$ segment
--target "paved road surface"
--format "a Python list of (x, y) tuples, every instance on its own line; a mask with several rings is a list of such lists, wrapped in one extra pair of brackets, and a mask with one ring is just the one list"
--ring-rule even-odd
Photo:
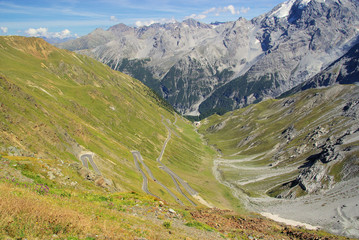
[[(145, 164), (141, 155), (140, 152), (136, 151), (132, 151), (132, 153), (134, 157), (136, 167), (141, 173), (144, 179), (143, 185), (142, 189), (147, 193), (158, 198), (160, 198), (159, 197), (149, 192), (148, 187), (148, 182), (147, 177), (143, 171), (141, 169), (138, 163), (139, 162), (143, 165), (146, 170), (148, 174), (153, 180), (154, 181), (165, 189), (176, 201), (178, 203), (181, 205), (184, 205), (182, 201), (169, 189), (163, 184), (154, 177), (151, 171), (146, 164)], [(146, 178), (146, 182), (145, 180)]]
[(138, 170), (141, 174), (143, 178), (142, 190), (148, 194), (153, 196), (159, 199), (161, 199), (158, 196), (150, 192), (148, 188), (148, 179), (146, 175), (142, 170), (139, 165), (138, 161), (142, 162), (139, 159), (139, 157), (141, 157), (140, 153), (136, 151), (132, 151), (132, 152), (134, 159), (135, 165)]
[[(176, 186), (178, 191), (187, 199), (191, 202), (192, 205), (196, 205), (185, 195), (178, 184), (178, 181), (184, 188), (189, 194), (193, 196), (199, 194), (194, 189), (189, 186), (187, 182), (186, 182), (182, 179), (176, 174), (161, 162), (164, 152), (168, 142), (170, 141), (171, 137), (171, 131), (170, 127), (167, 126), (164, 121), (164, 117), (162, 115), (162, 123), (166, 128), (168, 131), (168, 136), (164, 143), (164, 144), (159, 157), (158, 156), (157, 160), (161, 165), (161, 167), (160, 168), (170, 175), (174, 182)], [(177, 178), (177, 182), (176, 180)]]
[[(176, 187), (178, 192), (183, 196), (194, 206), (196, 205), (182, 190), (179, 184), (180, 183), (187, 192), (192, 196), (196, 196), (199, 194), (194, 189), (189, 186), (187, 182), (186, 182), (177, 175), (161, 162), (162, 158), (168, 142), (170, 141), (172, 132), (170, 128), (166, 124), (164, 121), (164, 117), (162, 115), (162, 123), (166, 128), (168, 130), (168, 134), (167, 138), (164, 143), (160, 154), (158, 158), (157, 157), (157, 162), (161, 164), (160, 168), (170, 175)], [(159, 197), (151, 193), (148, 189), (148, 180), (146, 175), (140, 167), (139, 162), (141, 163), (146, 170), (150, 178), (164, 188), (179, 204), (184, 205), (182, 201), (169, 189), (163, 184), (156, 179), (149, 168), (144, 162), (140, 152), (136, 151), (132, 151), (136, 167), (143, 177), (143, 184), (142, 189), (147, 193), (158, 198)], [(174, 125), (177, 120), (177, 115), (174, 123)], [(169, 124), (170, 124), (170, 120), (166, 119)]]
[(167, 172), (171, 177), (176, 186), (178, 192), (186, 198), (193, 206), (197, 206), (191, 199), (187, 197), (180, 187), (174, 175), (172, 174), (170, 173), (172, 172), (167, 171), (168, 169), (167, 170), (165, 166), (160, 166), (160, 168)]
[(88, 164), (88, 160), (89, 161), (94, 170), (97, 174), (102, 175), (96, 164), (95, 164), (93, 160), (93, 155), (95, 154), (91, 153), (85, 153), (80, 155), (80, 159), (82, 162), (84, 167), (89, 168)]
[(193, 196), (198, 194), (198, 192), (194, 190), (194, 189), (190, 187), (190, 185), (181, 178), (166, 166), (161, 162), (160, 163), (162, 166), (160, 168), (167, 172), (167, 173), (175, 178), (186, 190), (189, 194)]

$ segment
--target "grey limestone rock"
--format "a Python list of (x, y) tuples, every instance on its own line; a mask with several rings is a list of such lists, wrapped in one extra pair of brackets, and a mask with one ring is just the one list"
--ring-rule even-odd
[(358, 39), (359, 5), (356, 0), (289, 0), (276, 7), (268, 13), (251, 20), (241, 18), (235, 21), (218, 24), (204, 24), (191, 19), (185, 21), (139, 27), (129, 27), (122, 24), (115, 25), (107, 30), (98, 29), (86, 36), (60, 44), (57, 46), (90, 55), (117, 70), (123, 71), (140, 80), (161, 94), (181, 113), (193, 115), (227, 111), (254, 103), (266, 98), (276, 97), (312, 77), (348, 51)]

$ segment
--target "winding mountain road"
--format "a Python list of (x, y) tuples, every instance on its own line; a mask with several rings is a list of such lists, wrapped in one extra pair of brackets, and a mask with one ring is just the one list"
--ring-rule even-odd
[[(170, 175), (179, 193), (185, 197), (192, 205), (196, 206), (196, 205), (181, 189), (178, 183), (179, 182), (190, 195), (194, 196), (198, 194), (194, 189), (189, 186), (187, 182), (186, 182), (182, 179), (176, 174), (161, 162), (162, 158), (168, 142), (170, 141), (171, 137), (171, 133), (172, 131), (170, 127), (168, 127), (164, 121), (164, 117), (162, 115), (162, 123), (166, 128), (168, 131), (168, 135), (166, 140), (165, 141), (159, 157), (158, 156), (157, 161), (161, 164), (160, 168)], [(168, 118), (167, 121), (169, 121)]]
[(80, 154), (80, 157), (79, 157), (82, 162), (83, 166), (87, 168), (88, 170), (89, 168), (89, 167), (88, 163), (89, 161), (94, 170), (98, 175), (102, 175), (96, 164), (94, 163), (93, 159), (94, 153), (87, 152), (85, 153)]
[[(188, 183), (181, 178), (161, 162), (164, 153), (168, 142), (170, 141), (172, 132), (171, 128), (167, 126), (164, 120), (164, 116), (160, 116), (162, 117), (162, 123), (168, 131), (168, 135), (164, 143), (160, 154), (158, 158), (157, 157), (157, 161), (160, 165), (159, 168), (169, 174), (175, 185), (178, 192), (185, 198), (194, 206), (198, 206), (182, 191), (180, 184), (189, 194), (197, 199), (199, 196), (197, 191), (190, 187)], [(155, 178), (152, 172), (149, 168), (145, 163), (139, 151), (130, 151), (133, 155), (136, 167), (143, 177), (143, 183), (142, 188), (144, 192), (155, 197), (159, 198), (159, 197), (150, 192), (148, 188), (148, 179), (146, 175), (142, 170), (139, 163), (141, 163), (146, 171), (149, 177), (163, 188), (175, 199), (178, 204), (184, 205), (182, 201), (167, 187)], [(175, 119), (174, 125), (177, 121), (177, 115)], [(166, 119), (169, 124), (172, 123), (167, 119)]]
[(185, 194), (180, 187), (175, 177), (176, 176), (178, 175), (172, 174), (171, 173), (171, 172), (167, 167), (163, 165), (163, 166), (158, 167), (168, 173), (171, 177), (173, 181), (174, 182), (178, 192), (186, 198), (193, 206), (198, 206), (186, 195)]
[(144, 162), (140, 152), (136, 151), (132, 151), (136, 167), (142, 175), (143, 177), (143, 184), (142, 189), (147, 193), (160, 199), (160, 198), (152, 193), (148, 190), (148, 180), (146, 175), (142, 170), (139, 165), (138, 162), (140, 162), (146, 170), (151, 179), (158, 184), (166, 190), (175, 200), (175, 201), (181, 205), (184, 205), (182, 201), (169, 189), (166, 186), (156, 179), (152, 173), (152, 172)]
[(138, 170), (141, 174), (143, 178), (142, 190), (148, 194), (157, 198), (160, 199), (158, 196), (150, 192), (148, 188), (148, 179), (146, 175), (142, 170), (139, 165), (138, 161), (140, 161), (142, 163), (139, 157), (141, 157), (142, 158), (139, 152), (137, 151), (132, 151), (132, 152), (134, 159), (135, 165)]

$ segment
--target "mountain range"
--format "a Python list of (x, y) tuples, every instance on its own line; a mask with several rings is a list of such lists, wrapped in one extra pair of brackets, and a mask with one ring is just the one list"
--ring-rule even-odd
[[(359, 27), (358, 2), (354, 0), (289, 0), (275, 7), (272, 11), (251, 20), (241, 18), (233, 22), (205, 24), (191, 19), (180, 22), (134, 28), (119, 23), (107, 30), (97, 29), (86, 36), (57, 44), (61, 49), (48, 43), (44, 39), (13, 36), (0, 36), (0, 216), (0, 239), (188, 239), (345, 239), (316, 229), (321, 228), (334, 234), (357, 238), (359, 234), (359, 180), (359, 85)], [(289, 224), (306, 226), (306, 228), (294, 228), (271, 221), (267, 217)], [(181, 114), (202, 120), (192, 123)]]
[[(24, 238), (104, 239), (113, 238), (182, 239), (188, 237), (199, 239), (243, 238), (304, 239), (342, 239), (327, 233), (284, 226), (269, 220), (248, 210), (257, 212), (268, 211), (285, 217), (320, 226), (333, 233), (357, 237), (357, 201), (359, 194), (357, 190), (358, 163), (358, 87), (354, 85), (345, 86), (341, 85), (320, 89), (310, 89), (282, 99), (270, 99), (221, 116), (215, 115), (200, 122), (198, 131), (203, 135), (198, 134), (191, 123), (179, 115), (157, 94), (137, 80), (88, 57), (54, 47), (41, 39), (10, 36), (0, 38), (0, 198), (0, 238)], [(351, 67), (356, 58), (355, 48), (314, 78), (323, 79), (330, 71), (339, 72), (343, 82), (348, 82), (356, 68)], [(230, 208), (237, 212), (217, 208)]]
[(180, 22), (164, 24), (156, 24), (135, 28), (120, 24), (111, 27), (107, 30), (97, 29), (88, 35), (57, 45), (60, 47), (91, 56), (117, 70), (122, 71), (138, 79), (161, 95), (181, 114), (208, 116), (213, 113), (222, 113), (270, 98), (276, 97), (314, 76), (346, 53), (358, 40), (358, 2), (354, 0), (289, 0), (277, 6), (269, 12), (251, 20), (241, 18), (233, 22), (206, 24), (190, 19)]

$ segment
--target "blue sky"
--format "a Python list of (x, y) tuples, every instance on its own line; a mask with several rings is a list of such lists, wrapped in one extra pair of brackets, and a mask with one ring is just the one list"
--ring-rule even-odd
[(85, 35), (97, 28), (107, 28), (118, 23), (123, 23), (130, 26), (135, 26), (148, 25), (155, 22), (164, 23), (174, 21), (182, 21), (190, 17), (202, 22), (208, 23), (218, 21), (232, 21), (242, 17), (249, 19), (260, 15), (270, 10), (275, 6), (285, 0), (223, 0), (219, 1), (209, 0), (182, 0), (178, 1), (164, 0), (51, 0), (0, 0), (0, 35), (13, 35), (36, 36), (58, 37), (62, 38), (72, 36), (80, 36)]

